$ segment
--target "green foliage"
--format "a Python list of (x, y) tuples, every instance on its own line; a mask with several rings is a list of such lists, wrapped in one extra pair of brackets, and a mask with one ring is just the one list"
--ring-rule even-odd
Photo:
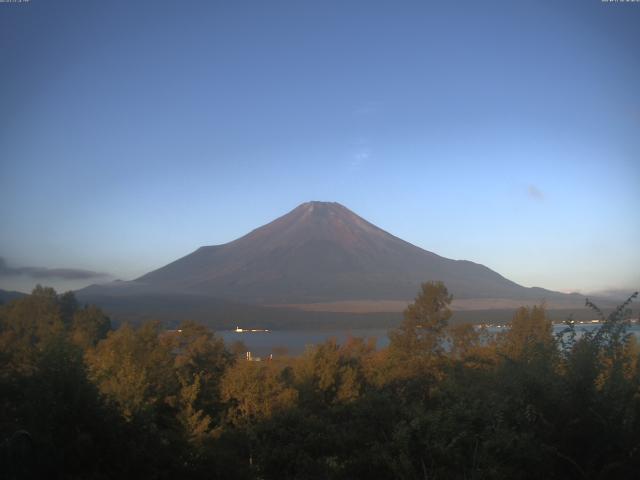
[(52, 289), (37, 287), (31, 295), (0, 307), (0, 456), (6, 478), (97, 478), (345, 479), (362, 478), (389, 479), (530, 479), (636, 478), (640, 465), (640, 351), (636, 338), (627, 333), (632, 297), (608, 316), (589, 302), (603, 324), (592, 333), (579, 331), (570, 320), (564, 332), (555, 338), (544, 306), (524, 307), (515, 311), (509, 331), (495, 336), (469, 325), (448, 326), (451, 297), (442, 283), (427, 283), (405, 312), (403, 324), (390, 334), (390, 348), (377, 350), (374, 343), (353, 337), (340, 346), (334, 339), (312, 347), (299, 357), (283, 356), (271, 361), (246, 361), (241, 345), (227, 350), (222, 340), (204, 326), (185, 321), (177, 330), (165, 330), (155, 321), (111, 330), (109, 319), (95, 306), (79, 306), (72, 294), (57, 295)]
[[(422, 284), (420, 292), (412, 304), (405, 309), (401, 325), (388, 333), (390, 342), (388, 350), (388, 360), (383, 367), (386, 373), (380, 377), (387, 381), (401, 381), (410, 387), (415, 386), (415, 379), (419, 379), (418, 383), (425, 379), (441, 377), (444, 358), (444, 345), (447, 334), (448, 321), (453, 313), (449, 308), (452, 298), (443, 282), (427, 282)], [(418, 372), (426, 372), (424, 376), (417, 375)]]
[(362, 362), (363, 357), (372, 352), (361, 339), (351, 339), (341, 348), (333, 338), (322, 344), (309, 348), (297, 364), (295, 372), (297, 385), (302, 395), (302, 402), (309, 403), (331, 404), (336, 403), (347, 403), (356, 399), (360, 396), (365, 384), (365, 374)]
[(5, 359), (10, 362), (9, 368), (14, 371), (29, 372), (33, 371), (39, 354), (53, 341), (64, 333), (64, 326), (61, 306), (56, 293), (53, 289), (37, 286), (29, 296), (15, 300), (0, 308), (0, 349), (5, 355)]
[(106, 339), (98, 344), (96, 348), (87, 352), (87, 360), (91, 377), (103, 395), (117, 405), (126, 419), (130, 419), (135, 415), (146, 413), (153, 414), (159, 409), (164, 399), (172, 390), (176, 390), (174, 377), (171, 370), (173, 360), (169, 346), (161, 342), (159, 336), (159, 325), (155, 323), (147, 323), (136, 330), (126, 325), (115, 331), (110, 332)]
[(192, 322), (183, 322), (180, 326), (177, 334), (170, 335), (166, 338), (174, 356), (174, 368), (182, 383), (198, 383), (198, 397), (195, 404), (200, 408), (212, 412), (222, 410), (222, 405), (220, 397), (220, 384), (223, 374), (231, 363), (234, 356), (225, 349), (224, 342), (206, 327)]
[(106, 337), (111, 328), (111, 323), (109, 318), (97, 307), (92, 304), (81, 309), (76, 309), (71, 318), (70, 333), (71, 341), (83, 349), (87, 349), (95, 346), (98, 342)]
[(247, 426), (257, 421), (270, 418), (275, 413), (292, 407), (297, 401), (297, 391), (289, 384), (286, 371), (281, 368), (277, 363), (265, 362), (238, 361), (228, 369), (223, 378), (221, 390), (223, 400), (228, 404), (228, 419), (232, 424)]
[(458, 360), (465, 359), (473, 355), (482, 345), (480, 332), (471, 324), (461, 324), (448, 327), (447, 334), (450, 345), (449, 355), (453, 358), (460, 359)]
[(389, 335), (390, 341), (390, 349), (397, 354), (404, 356), (428, 356), (441, 354), (443, 350), (442, 339), (452, 313), (449, 307), (452, 297), (442, 282), (428, 282), (422, 284), (420, 293), (412, 304), (407, 307), (404, 312), (404, 319), (398, 330), (391, 331)]
[(535, 306), (531, 307), (520, 307), (515, 313), (510, 325), (509, 330), (502, 334), (498, 341), (498, 353), (513, 361), (518, 361), (531, 363), (537, 360), (545, 360), (549, 356), (554, 356), (557, 352), (556, 340), (553, 334), (553, 329), (551, 320), (546, 315), (544, 306)]
[(193, 379), (179, 377), (180, 383), (180, 388), (178, 396), (178, 408), (177, 418), (181, 425), (189, 441), (200, 444), (211, 434), (211, 427), (212, 421), (211, 417), (202, 410), (197, 408), (197, 403), (201, 395), (202, 383), (200, 375), (197, 373)]
[[(72, 294), (58, 296), (53, 289), (37, 287), (30, 296), (13, 301), (0, 309), (1, 326), (0, 338), (3, 343), (3, 353), (0, 366), (0, 459), (4, 453), (7, 464), (3, 470), (11, 478), (49, 478), (53, 472), (64, 472), (68, 478), (97, 478), (117, 471), (121, 460), (126, 463), (127, 455), (112, 441), (120, 432), (118, 417), (101, 399), (96, 388), (87, 377), (82, 350), (70, 341), (71, 318), (76, 314), (77, 305)], [(25, 439), (16, 456), (16, 437)]]

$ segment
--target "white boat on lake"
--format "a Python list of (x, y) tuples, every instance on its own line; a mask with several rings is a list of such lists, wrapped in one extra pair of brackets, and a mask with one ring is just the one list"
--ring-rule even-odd
[(241, 328), (238, 326), (235, 327), (237, 328), (233, 331), (236, 333), (269, 333), (270, 331), (271, 330), (265, 329), (245, 329)]

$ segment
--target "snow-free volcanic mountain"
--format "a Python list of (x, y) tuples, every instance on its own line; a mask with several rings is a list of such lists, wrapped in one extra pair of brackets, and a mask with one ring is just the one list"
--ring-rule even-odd
[(204, 246), (190, 254), (133, 281), (86, 288), (84, 294), (130, 295), (155, 293), (206, 296), (241, 303), (268, 305), (292, 305), (355, 301), (409, 301), (415, 296), (421, 282), (438, 279), (445, 283), (456, 299), (484, 299), (553, 300), (567, 296), (539, 288), (524, 288), (482, 265), (468, 261), (448, 259), (413, 245), (375, 226), (338, 203), (308, 201), (285, 215), (231, 242), (222, 245)]

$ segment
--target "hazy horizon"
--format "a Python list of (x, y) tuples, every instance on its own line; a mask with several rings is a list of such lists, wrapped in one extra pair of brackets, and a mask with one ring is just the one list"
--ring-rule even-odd
[(311, 200), (336, 201), (395, 236), (441, 256), (481, 263), (520, 285), (586, 293), (611, 289), (632, 290), (640, 288), (640, 223), (637, 210), (640, 198), (640, 58), (640, 9), (637, 3), (495, 1), (442, 3), (286, 2), (250, 6), (196, 1), (188, 4), (148, 2), (0, 2), (0, 109), (0, 289), (28, 291), (38, 282), (63, 291), (114, 279), (131, 280), (205, 246), (227, 243)]

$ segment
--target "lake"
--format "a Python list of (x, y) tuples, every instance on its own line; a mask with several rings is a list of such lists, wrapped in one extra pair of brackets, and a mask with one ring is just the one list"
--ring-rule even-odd
[[(389, 339), (387, 335), (388, 329), (374, 328), (370, 329), (337, 329), (317, 331), (293, 330), (276, 330), (268, 332), (248, 332), (238, 333), (232, 330), (215, 332), (224, 339), (226, 345), (230, 346), (233, 342), (242, 341), (254, 355), (264, 357), (269, 355), (273, 350), (281, 347), (286, 348), (289, 354), (297, 355), (303, 352), (307, 345), (319, 344), (330, 338), (335, 338), (338, 343), (342, 343), (350, 337), (356, 337), (375, 338), (378, 348), (386, 347), (389, 343)], [(575, 326), (578, 332), (598, 329), (599, 324), (579, 324)], [(634, 323), (628, 330), (636, 335), (640, 340), (640, 325)], [(561, 331), (567, 326), (560, 324), (554, 326), (554, 334)], [(505, 331), (507, 328), (489, 327), (489, 332), (496, 332)]]

